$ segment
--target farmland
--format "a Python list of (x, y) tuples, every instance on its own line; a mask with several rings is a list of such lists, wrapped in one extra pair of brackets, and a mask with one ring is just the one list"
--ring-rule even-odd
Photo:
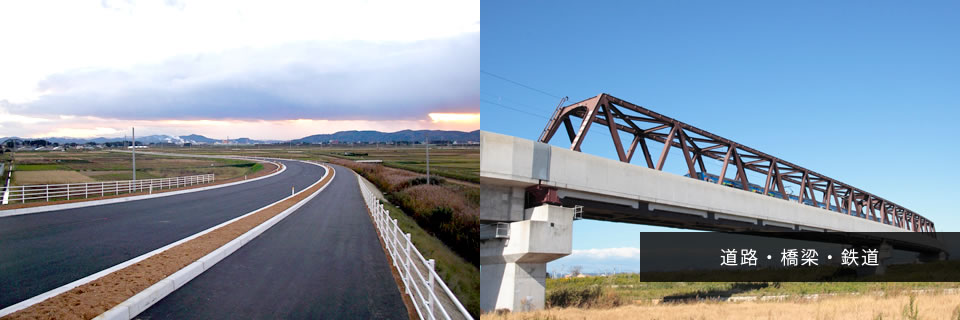
[[(473, 182), (479, 182), (479, 162), (480, 158), (479, 149), (430, 149), (430, 168), (432, 173), (449, 178)], [(385, 166), (423, 173), (426, 173), (426, 151), (422, 148), (409, 148), (395, 149), (372, 149), (360, 151), (344, 150), (328, 151), (322, 155), (352, 160), (374, 159), (383, 160)], [(367, 153), (367, 156), (343, 155), (351, 153)]]
[[(132, 165), (130, 153), (99, 151), (87, 151), (85, 152), (22, 152), (16, 153), (14, 162), (15, 168), (12, 181), (13, 185), (50, 184), (123, 180), (132, 179)], [(213, 173), (218, 180), (236, 178), (257, 171), (263, 167), (249, 161), (222, 159), (201, 159), (146, 155), (137, 155), (137, 179), (160, 178)]]
[[(380, 145), (382, 146), (364, 145), (353, 147), (334, 147), (300, 146), (287, 147), (275, 146), (259, 146), (201, 147), (163, 149), (157, 151), (198, 154), (225, 154), (329, 161), (333, 159), (358, 160), (382, 160), (385, 166), (421, 173), (426, 173), (426, 151), (422, 146), (412, 147)], [(479, 180), (479, 166), (480, 156), (479, 147), (460, 147), (432, 146), (430, 150), (430, 173), (443, 177), (476, 184)]]

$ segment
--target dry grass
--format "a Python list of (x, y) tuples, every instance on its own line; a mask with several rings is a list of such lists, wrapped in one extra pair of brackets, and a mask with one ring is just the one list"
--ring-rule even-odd
[[(910, 309), (910, 297), (905, 295), (894, 296), (843, 296), (823, 299), (815, 301), (749, 302), (701, 302), (689, 304), (632, 305), (608, 309), (584, 309), (574, 308), (550, 309), (542, 311), (499, 314), (485, 314), (480, 319), (493, 320), (567, 319), (768, 319), (914, 319), (904, 309)], [(960, 294), (917, 295), (915, 305), (916, 319), (957, 319), (960, 314)]]
[(143, 170), (148, 174), (159, 177), (172, 177), (187, 176), (205, 174), (214, 174), (217, 179), (226, 179), (241, 176), (243, 176), (247, 169), (238, 167), (214, 167), (204, 168), (179, 168), (159, 169)]
[(472, 216), (477, 216), (479, 208), (470, 204), (464, 196), (444, 187), (433, 185), (418, 185), (404, 189), (399, 192), (416, 200), (407, 206), (417, 212), (428, 212), (438, 207), (445, 207), (453, 209), (455, 212)]
[(419, 225), (440, 239), (460, 255), (475, 265), (479, 265), (478, 253), (479, 243), (479, 205), (474, 205), (466, 199), (465, 194), (455, 192), (446, 187), (434, 185), (417, 185), (394, 192), (388, 196), (389, 201), (396, 204), (416, 220)]
[(46, 170), (42, 171), (15, 171), (13, 175), (13, 179), (16, 185), (56, 184), (88, 182), (94, 182), (95, 180), (87, 176), (75, 171), (59, 170)]
[[(51, 184), (97, 181), (130, 180), (132, 175), (131, 171), (132, 167), (130, 154), (117, 152), (23, 152), (16, 155), (16, 170), (24, 172), (31, 171), (74, 171), (89, 177), (94, 180), (70, 180), (68, 176), (63, 179), (46, 179), (42, 184), (53, 183)], [(144, 154), (137, 156), (137, 178), (144, 179), (172, 177), (214, 173), (218, 179), (229, 179), (253, 173), (251, 169), (254, 164), (248, 161), (225, 159), (201, 159), (151, 155)], [(35, 181), (22, 181), (19, 185), (32, 184), (39, 184)]]
[[(19, 203), (11, 202), (11, 204), (5, 205), (1, 209), (13, 209), (70, 203), (116, 198), (140, 195), (148, 194), (150, 192), (136, 192), (134, 193), (122, 193), (118, 195), (109, 195), (102, 197), (86, 198), (66, 200), (55, 200), (47, 202), (35, 202)], [(159, 193), (198, 188), (221, 184), (223, 184), (245, 180), (244, 175), (229, 179), (222, 179), (218, 176), (214, 183), (201, 184), (176, 188), (157, 190), (151, 191), (154, 193)], [(279, 169), (275, 164), (265, 163), (263, 169), (249, 175), (246, 179), (251, 179), (267, 175), (273, 173)]]
[(383, 167), (383, 172), (381, 176), (386, 184), (390, 185), (392, 190), (398, 190), (408, 185), (411, 180), (423, 175), (417, 174), (407, 171), (398, 170), (398, 169), (387, 168)]

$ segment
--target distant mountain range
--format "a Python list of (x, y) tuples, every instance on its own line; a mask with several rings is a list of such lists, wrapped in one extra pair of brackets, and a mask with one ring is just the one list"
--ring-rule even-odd
[[(185, 143), (204, 144), (223, 143), (223, 140), (209, 138), (202, 135), (192, 134), (183, 136), (161, 135), (137, 136), (136, 141), (144, 144), (159, 143), (183, 144)], [(74, 143), (83, 144), (89, 142), (100, 144), (108, 142), (114, 142), (129, 141), (130, 137), (122, 138), (105, 138), (101, 137), (95, 138), (81, 138), (59, 137), (48, 137), (46, 138), (25, 138), (25, 140), (46, 140), (50, 142), (63, 144), (68, 143)], [(284, 142), (280, 140), (255, 140), (248, 138), (240, 138), (236, 139), (230, 139), (229, 142), (235, 144), (248, 144), (267, 143)], [(2, 141), (16, 137), (5, 137), (0, 139)]]
[(454, 131), (430, 130), (405, 130), (389, 133), (377, 131), (354, 131), (342, 131), (331, 134), (321, 134), (313, 135), (299, 139), (293, 140), (294, 143), (327, 143), (332, 141), (336, 141), (342, 143), (364, 142), (373, 143), (375, 142), (424, 141), (428, 136), (430, 141), (454, 141), (463, 142), (480, 140), (479, 130), (470, 132)]
[[(424, 141), (428, 135), (431, 141), (456, 141), (460, 142), (479, 141), (479, 130), (470, 132), (433, 130), (406, 130), (389, 133), (377, 131), (352, 131), (342, 131), (331, 134), (318, 134), (290, 141), (276, 140), (258, 140), (247, 138), (228, 139), (230, 144), (264, 144), (285, 142), (302, 143), (327, 143), (334, 141), (341, 143), (348, 143), (365, 142), (369, 143), (407, 141)], [(144, 144), (161, 143), (184, 144), (182, 143), (205, 144), (223, 143), (223, 139), (214, 139), (195, 134), (181, 136), (163, 135), (152, 135), (137, 137), (137, 141)], [(26, 138), (26, 140), (36, 140), (40, 139), (62, 144), (73, 143), (83, 144), (89, 142), (93, 142), (99, 144), (124, 141), (124, 138), (81, 138), (59, 137), (49, 137), (47, 138)], [(1, 142), (18, 137), (2, 137)]]

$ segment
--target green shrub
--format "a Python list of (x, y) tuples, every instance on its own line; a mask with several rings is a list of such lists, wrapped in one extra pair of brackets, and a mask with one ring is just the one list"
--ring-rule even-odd
[(252, 174), (257, 172), (263, 169), (264, 168), (262, 164), (260, 163), (256, 163), (247, 170), (246, 174)]
[(623, 299), (613, 292), (604, 290), (599, 286), (591, 286), (583, 288), (563, 288), (547, 292), (546, 299), (546, 306), (552, 308), (576, 307), (577, 308), (610, 308), (619, 306), (623, 304)]
[(905, 319), (914, 320), (918, 319), (918, 304), (915, 303), (916, 298), (915, 294), (910, 296), (909, 304), (903, 306), (902, 315)]

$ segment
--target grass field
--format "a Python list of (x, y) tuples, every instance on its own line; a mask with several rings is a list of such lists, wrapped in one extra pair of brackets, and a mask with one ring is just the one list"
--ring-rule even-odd
[(560, 308), (531, 312), (524, 312), (497, 314), (486, 314), (480, 318), (487, 320), (582, 319), (689, 319), (693, 320), (708, 319), (844, 319), (960, 319), (960, 293), (933, 293), (914, 295), (860, 295), (842, 296), (813, 300), (725, 302), (701, 302), (685, 304), (635, 304), (606, 309)]
[(88, 176), (75, 171), (63, 170), (26, 171), (19, 171), (19, 170), (13, 173), (13, 181), (23, 185), (48, 184), (80, 183), (85, 182), (92, 182), (97, 181)]
[[(546, 285), (546, 310), (535, 312), (523, 312), (483, 315), (483, 319), (605, 319), (630, 318), (651, 319), (910, 319), (958, 319), (960, 307), (960, 283), (954, 282), (641, 282), (636, 274), (619, 274), (621, 275), (548, 279)], [(910, 308), (910, 296), (916, 296), (913, 308), (918, 317), (904, 317), (904, 306)], [(918, 264), (915, 268), (930, 268)]]
[(871, 292), (882, 292), (892, 294), (900, 294), (914, 290), (929, 289), (960, 288), (960, 283), (952, 282), (777, 282), (639, 282), (636, 275), (621, 274), (607, 277), (562, 278), (546, 280), (548, 301), (552, 295), (566, 291), (573, 291), (596, 287), (612, 293), (627, 302), (680, 301), (748, 296), (765, 296), (827, 294), (847, 294)]
[[(479, 164), (480, 156), (478, 148), (462, 149), (438, 149), (430, 150), (430, 165), (431, 173), (449, 178), (472, 182), (479, 182)], [(405, 148), (401, 149), (364, 149), (355, 151), (346, 149), (329, 151), (323, 155), (351, 160), (372, 159), (383, 160), (386, 166), (422, 173), (426, 173), (426, 151), (422, 148)], [(345, 156), (343, 152), (368, 153), (368, 156)]]
[(69, 168), (61, 166), (57, 164), (22, 164), (16, 167), (17, 171), (44, 171), (65, 170), (69, 170)]
[[(131, 155), (127, 153), (100, 151), (84, 151), (80, 152), (18, 152), (15, 156), (15, 170), (12, 185), (53, 184), (83, 182), (125, 180), (132, 180), (132, 166)], [(140, 154), (137, 158), (137, 179), (162, 178), (213, 173), (218, 180), (233, 178), (251, 174), (263, 168), (261, 165), (248, 161), (225, 159), (203, 159), (148, 155)]]
[[(366, 146), (333, 148), (329, 147), (307, 146), (282, 147), (246, 146), (229, 148), (228, 147), (206, 147), (174, 148), (161, 150), (165, 152), (172, 152), (198, 154), (225, 154), (313, 160), (329, 160), (335, 158), (351, 160), (383, 160), (385, 166), (397, 168), (422, 173), (426, 172), (426, 152), (423, 147)], [(430, 165), (431, 173), (451, 179), (474, 183), (479, 182), (479, 170), (480, 152), (479, 147), (449, 147), (433, 146), (430, 151)], [(349, 156), (344, 153), (363, 154), (367, 156)]]

